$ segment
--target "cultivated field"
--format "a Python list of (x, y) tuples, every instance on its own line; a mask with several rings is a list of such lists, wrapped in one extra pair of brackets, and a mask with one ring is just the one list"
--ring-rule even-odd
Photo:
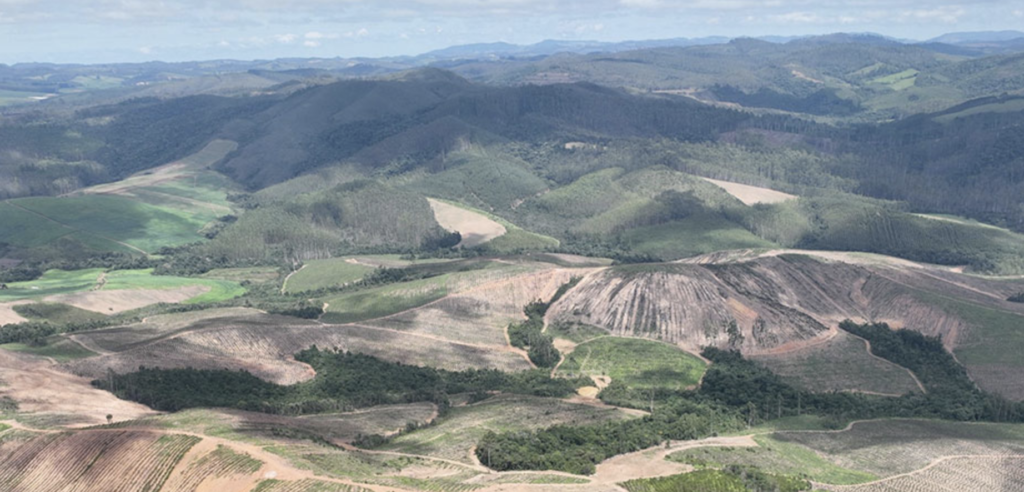
[(632, 388), (668, 388), (679, 390), (696, 386), (705, 370), (705, 363), (698, 358), (676, 347), (660, 342), (644, 340), (612, 337), (602, 337), (576, 346), (572, 353), (565, 356), (565, 361), (558, 367), (557, 374), (568, 376), (585, 375), (595, 378), (603, 378), (604, 382), (619, 381)]
[(908, 420), (887, 420), (855, 423), (850, 429), (842, 432), (780, 432), (771, 436), (776, 440), (806, 447), (841, 467), (863, 471), (883, 478), (920, 470), (939, 458), (958, 456), (980, 456), (1005, 455), (1024, 456), (1024, 426), (1011, 424), (974, 424), (955, 422)]
[(834, 337), (820, 344), (804, 346), (785, 352), (750, 356), (751, 358), (797, 386), (816, 392), (851, 391), (893, 396), (922, 391), (914, 376), (906, 369), (886, 360), (870, 355), (865, 341), (840, 330)]
[(57, 434), (45, 434), (17, 448), (2, 460), (0, 467), (0, 488), (7, 490), (22, 490), (40, 492), (71, 490), (118, 491), (160, 490), (173, 468), (191, 447), (201, 440), (197, 437), (182, 435), (166, 435), (161, 433), (141, 431), (114, 430), (110, 431), (87, 431)]
[(838, 487), (823, 485), (821, 489), (836, 492), (986, 492), (990, 491), (1011, 492), (1024, 491), (1024, 456), (994, 456), (990, 457), (954, 457), (937, 461), (924, 470), (863, 485)]

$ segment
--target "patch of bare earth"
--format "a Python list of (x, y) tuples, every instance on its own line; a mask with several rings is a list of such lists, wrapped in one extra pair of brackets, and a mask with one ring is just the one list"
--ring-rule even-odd
[(12, 308), (18, 305), (31, 303), (28, 301), (14, 301), (16, 302), (4, 303), (0, 303), (0, 326), (11, 324), (19, 324), (28, 320), (21, 316)]
[(747, 205), (762, 203), (770, 204), (783, 202), (798, 198), (794, 195), (765, 188), (707, 178), (702, 178), (720, 187)]
[(462, 238), (459, 247), (473, 247), (478, 246), (503, 235), (507, 232), (504, 226), (479, 213), (471, 211), (433, 199), (428, 199), (437, 221), (442, 227), (450, 232), (459, 232)]
[(179, 303), (208, 292), (211, 287), (196, 285), (170, 289), (146, 289), (100, 290), (56, 295), (45, 298), (46, 302), (61, 303), (91, 311), (106, 314), (117, 313), (132, 310), (159, 303)]
[(7, 396), (18, 402), (20, 412), (65, 415), (75, 415), (82, 424), (91, 425), (106, 423), (106, 415), (111, 414), (115, 421), (128, 420), (156, 414), (152, 410), (142, 405), (118, 399), (110, 393), (92, 387), (89, 379), (73, 375), (57, 370), (53, 364), (47, 360), (0, 350), (0, 396)]

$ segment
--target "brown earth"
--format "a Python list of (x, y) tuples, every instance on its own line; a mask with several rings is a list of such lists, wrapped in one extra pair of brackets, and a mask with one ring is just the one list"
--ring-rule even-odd
[(135, 419), (156, 413), (142, 405), (118, 399), (110, 393), (91, 387), (89, 379), (72, 375), (57, 369), (53, 363), (44, 359), (0, 350), (0, 396), (7, 396), (18, 402), (20, 412), (74, 416), (78, 424), (89, 425), (106, 423), (105, 416), (109, 414), (117, 421)]
[(459, 232), (462, 237), (459, 247), (473, 247), (478, 246), (503, 235), (507, 232), (505, 227), (482, 214), (468, 210), (433, 199), (428, 199), (437, 221), (442, 227), (450, 232)]
[(707, 181), (720, 187), (747, 205), (752, 205), (760, 203), (765, 203), (770, 204), (783, 202), (797, 198), (796, 196), (766, 188), (706, 178), (702, 178)]
[(27, 320), (14, 311), (13, 307), (18, 305), (31, 303), (31, 301), (14, 301), (16, 302), (4, 303), (0, 303), (0, 326), (8, 324), (18, 324), (27, 321)]
[(118, 313), (132, 310), (159, 303), (179, 303), (200, 295), (211, 290), (208, 286), (193, 285), (172, 289), (136, 289), (114, 290), (97, 290), (50, 296), (45, 298), (45, 302), (61, 303), (91, 311), (106, 314)]

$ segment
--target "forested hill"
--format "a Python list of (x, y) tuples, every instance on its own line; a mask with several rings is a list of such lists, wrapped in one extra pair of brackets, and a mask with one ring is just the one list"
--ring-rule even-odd
[[(560, 181), (568, 169), (593, 171), (625, 165), (622, 159), (573, 164), (575, 157), (550, 152), (567, 144), (631, 150), (627, 159), (703, 175), (802, 193), (835, 190), (908, 203), (912, 211), (952, 213), (1024, 230), (1024, 212), (1021, 208), (1024, 98), (1015, 96), (981, 98), (947, 110), (880, 124), (828, 125), (783, 114), (758, 114), (704, 103), (670, 94), (637, 94), (584, 82), (568, 84), (501, 86), (478, 85), (445, 70), (425, 69), (382, 80), (347, 80), (310, 87), (290, 93), (239, 97), (197, 96), (167, 99), (145, 98), (81, 110), (71, 119), (39, 115), (10, 119), (0, 127), (0, 141), (9, 152), (0, 163), (0, 174), (8, 184), (0, 192), (3, 197), (62, 194), (87, 185), (117, 179), (189, 155), (216, 138), (237, 142), (240, 146), (218, 164), (218, 169), (253, 191), (344, 163), (354, 179), (402, 176), (412, 172), (438, 173), (452, 164), (446, 157), (468, 147), (503, 147), (531, 169), (530, 174)], [(699, 166), (691, 162), (693, 151), (671, 150), (678, 144), (705, 144)], [(526, 188), (545, 189), (541, 181)]]
[(732, 110), (712, 107), (686, 99), (630, 96), (621, 91), (584, 83), (545, 86), (493, 87), (469, 83), (445, 71), (427, 70), (402, 80), (346, 81), (310, 88), (285, 97), (218, 98), (209, 96), (121, 105), (112, 122), (108, 148), (97, 154), (100, 160), (129, 171), (138, 171), (128, 162), (167, 162), (170, 149), (185, 151), (200, 138), (218, 137), (240, 142), (240, 149), (222, 164), (223, 171), (253, 190), (284, 181), (319, 167), (348, 160), (370, 169), (388, 168), (394, 173), (429, 164), (462, 141), (480, 143), (637, 138), (664, 138), (683, 141), (714, 141), (719, 134), (765, 119), (777, 120), (775, 126), (781, 125), (790, 118), (756, 116)]

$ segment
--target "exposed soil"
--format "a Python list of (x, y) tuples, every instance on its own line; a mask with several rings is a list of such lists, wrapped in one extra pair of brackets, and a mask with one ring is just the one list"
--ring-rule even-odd
[(136, 289), (114, 290), (97, 290), (67, 294), (54, 295), (46, 298), (47, 302), (61, 303), (66, 304), (90, 311), (106, 314), (118, 313), (160, 303), (178, 303), (200, 295), (209, 291), (211, 287), (195, 285), (171, 289)]
[(119, 399), (109, 393), (92, 387), (89, 380), (60, 371), (48, 360), (0, 350), (0, 380), (3, 384), (0, 388), (0, 395), (9, 397), (18, 402), (20, 411), (34, 413), (72, 415), (84, 425), (104, 424), (106, 414), (112, 415), (115, 421), (135, 419), (157, 413), (144, 406)]
[(462, 239), (458, 246), (465, 247), (473, 247), (478, 246), (503, 235), (507, 232), (505, 227), (481, 214), (432, 199), (428, 199), (437, 221), (443, 228), (451, 232), (460, 232)]
[(14, 311), (13, 307), (22, 304), (30, 304), (32, 301), (14, 301), (16, 302), (4, 303), (0, 303), (0, 326), (11, 324), (18, 324), (27, 321), (27, 320)]
[(747, 205), (762, 203), (770, 204), (783, 202), (798, 198), (794, 195), (765, 188), (707, 178), (702, 178), (720, 187)]

